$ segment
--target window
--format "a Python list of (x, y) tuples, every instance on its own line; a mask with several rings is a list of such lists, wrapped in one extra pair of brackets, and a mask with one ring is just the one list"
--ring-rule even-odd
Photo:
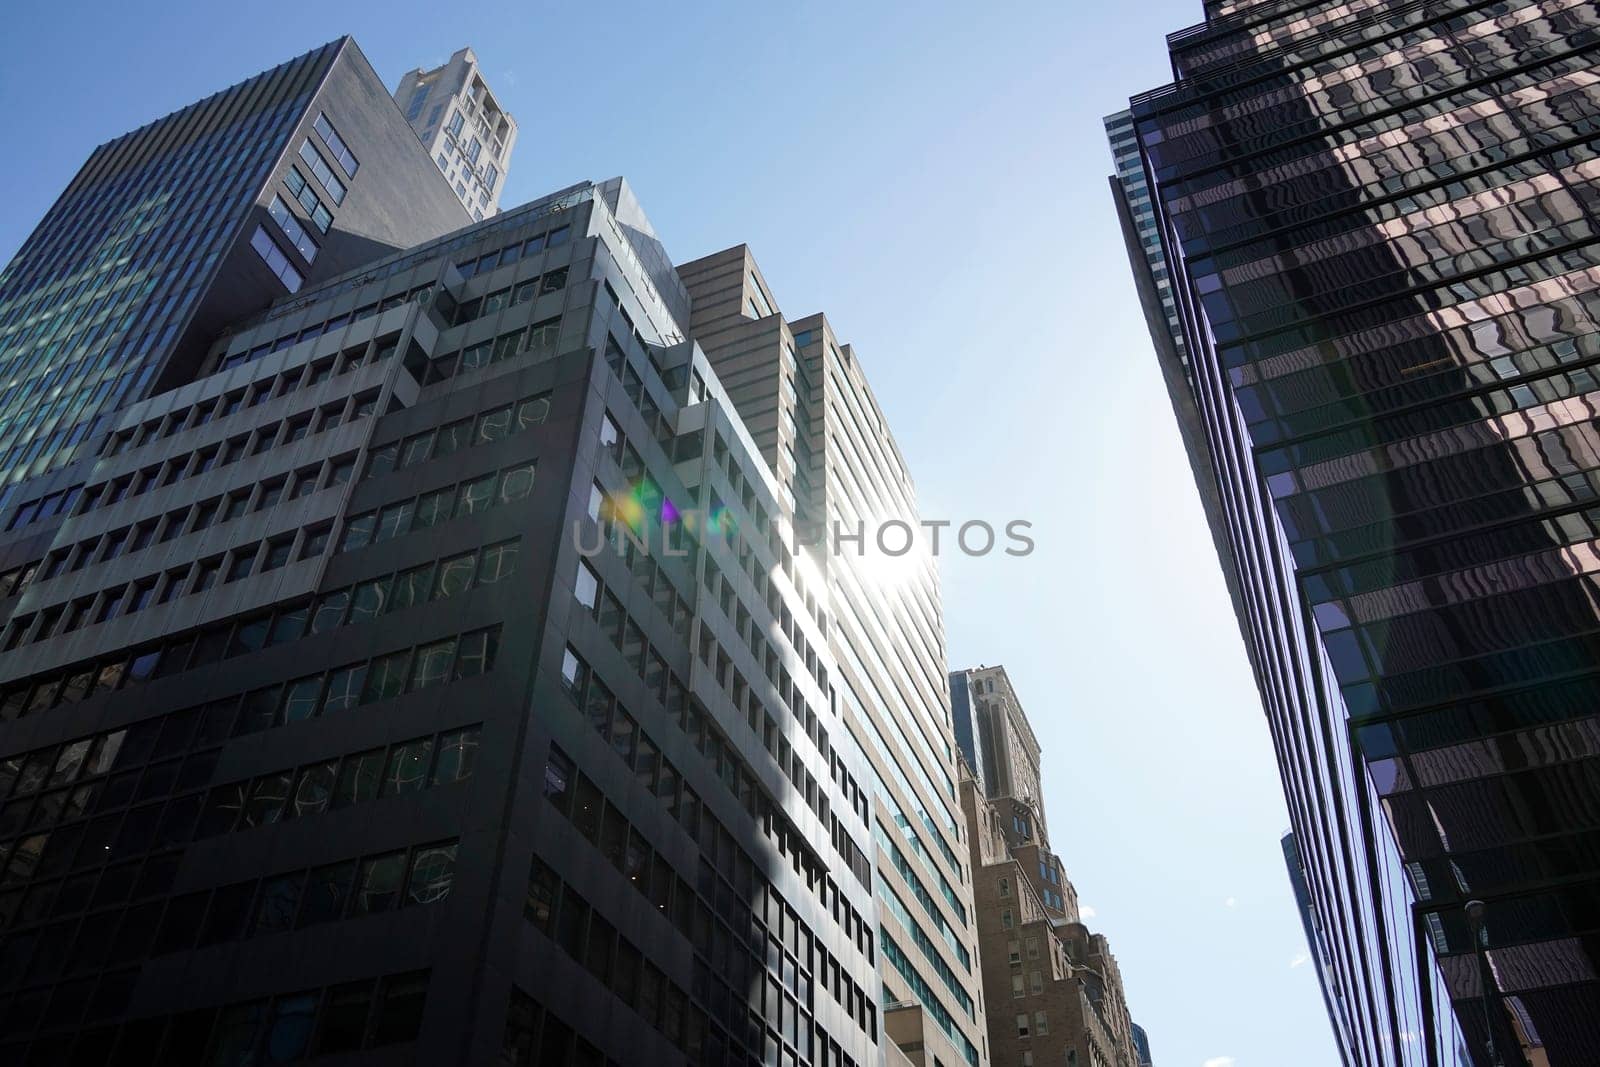
[(1000, 899), (1010, 899), (1010, 884), (1009, 879), (1005, 877), (998, 878), (997, 889), (998, 895)]
[(1037, 1034), (1042, 1036), (1049, 1033), (1049, 1027), (1047, 1013), (1044, 1011), (1038, 1011), (1034, 1013), (1034, 1029)]
[(430, 785), (437, 785), (464, 780), (471, 777), (479, 744), (480, 729), (476, 727), (446, 733), (440, 738), (438, 759), (434, 767)]
[(353, 178), (360, 165), (324, 113), (320, 113), (314, 123), (314, 127), (337, 161), (347, 177)]
[(586, 562), (579, 560), (576, 581), (576, 598), (580, 604), (592, 611), (595, 607), (598, 594), (599, 582), (593, 571)]
[(426, 738), (396, 745), (391, 750), (381, 785), (381, 795), (388, 796), (419, 791), (425, 787), (429, 762), (432, 751), (432, 738)]
[(285, 253), (263, 227), (258, 225), (251, 239), (250, 244), (271, 271), (290, 292), (297, 292), (303, 283), (303, 277), (290, 261)]
[(475, 561), (475, 554), (470, 552), (442, 561), (440, 564), (432, 599), (444, 599), (464, 593), (471, 585)]
[(462, 483), (459, 488), (456, 512), (459, 515), (469, 515), (488, 510), (494, 500), (495, 490), (498, 479), (497, 475), (491, 474), (474, 480)]
[(417, 848), (414, 853), (404, 901), (404, 905), (429, 904), (441, 901), (448, 897), (452, 886), (457, 847), (455, 841), (448, 844)]
[(404, 853), (398, 851), (363, 861), (358, 875), (356, 892), (353, 904), (353, 914), (366, 914), (386, 911), (398, 901), (404, 870)]
[(370, 703), (393, 698), (404, 692), (408, 666), (411, 660), (410, 650), (406, 650), (375, 659), (367, 674), (366, 684), (362, 694), (362, 703)]
[(456, 680), (475, 676), (492, 670), (497, 650), (499, 633), (495, 627), (463, 635), (460, 639), (454, 674)]
[(1021, 998), (1024, 994), (1024, 980), (1022, 975), (1019, 973), (1011, 976), (1011, 989), (1013, 998)]
[(531, 493), (534, 482), (534, 464), (529, 463), (505, 471), (502, 478), (500, 493), (500, 500), (504, 503), (525, 498)]
[(1030, 1036), (1029, 1019), (1027, 1013), (1018, 1013), (1015, 1018), (1017, 1033), (1018, 1038), (1026, 1038)]
[(253, 570), (257, 550), (255, 546), (250, 546), (235, 551), (228, 567), (225, 582), (233, 582), (248, 576)]
[(456, 652), (456, 639), (447, 639), (418, 648), (412, 672), (410, 688), (414, 690), (426, 689), (443, 683), (448, 680), (450, 668)]
[(318, 246), (297, 218), (278, 195), (274, 195), (268, 207), (269, 214), (286, 237), (308, 263), (313, 262), (319, 250)]
[(476, 581), (479, 585), (496, 583), (510, 576), (515, 569), (520, 546), (519, 541), (514, 540), (489, 546), (484, 549), (479, 561)]
[[(1029, 981), (1030, 993), (1034, 995), (1040, 995), (1043, 991), (1042, 971), (1034, 970), (1029, 974)], [(1046, 1031), (1041, 1025), (1038, 1029), (1041, 1034)]]
[(389, 611), (396, 611), (426, 602), (432, 584), (433, 566), (432, 562), (401, 572), (395, 577), (393, 591), (389, 607)]
[(1011, 909), (1005, 909), (1002, 914), (1002, 925), (1004, 929), (1012, 929), (1014, 925), (1014, 917)]
[(346, 188), (310, 141), (306, 140), (300, 145), (299, 156), (336, 205), (342, 204), (346, 193)]
[(307, 180), (297, 167), (291, 167), (284, 181), (292, 195), (307, 213), (313, 223), (321, 233), (326, 234), (332, 226), (332, 215), (319, 199)]

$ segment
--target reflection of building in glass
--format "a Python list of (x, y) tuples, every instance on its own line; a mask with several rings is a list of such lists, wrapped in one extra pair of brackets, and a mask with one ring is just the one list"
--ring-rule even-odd
[(980, 962), (987, 1005), (990, 1055), (995, 1064), (1101, 1064), (1107, 1067), (1139, 1067), (1135, 1028), (1129, 1018), (1119, 969), (1105, 936), (1091, 931), (1081, 920), (1076, 893), (1049, 841), (1040, 784), (1040, 748), (1003, 666), (952, 672), (952, 691), (968, 691), (974, 729), (991, 758), (984, 782), (961, 762), (962, 803), (967, 827)]
[[(1600, 376), (1599, 164), (1593, 126), (1600, 90), (1588, 44), (1600, 27), (1593, 5), (1547, 0), (1491, 4), (1326, 4), (1289, 0), (1207, 0), (1207, 21), (1168, 38), (1177, 83), (1133, 99), (1130, 124), (1112, 124), (1117, 199), (1136, 276), (1247, 642), (1278, 755), (1331, 1013), (1352, 1064), (1486, 1064), (1489, 1038), (1507, 1062), (1587, 1064), (1600, 1046), (1600, 960), (1589, 903), (1600, 893), (1595, 698), (1600, 695), (1600, 511)], [(1473, 897), (1485, 901), (1488, 967), (1481, 966), (1463, 907)], [(1152, 234), (1157, 236), (1171, 289), (1153, 287)]]

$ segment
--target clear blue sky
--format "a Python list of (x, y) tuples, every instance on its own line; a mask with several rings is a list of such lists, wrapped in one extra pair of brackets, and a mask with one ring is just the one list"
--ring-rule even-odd
[(388, 0), (345, 5), (101, 4), (20, 2), (8, 10), (9, 53), (0, 68), (0, 142), (9, 146), (0, 177), (0, 258), (8, 259), (96, 144), (349, 31), (387, 83), (470, 42), (522, 130), (504, 202), (511, 206), (575, 181), (626, 174), (673, 256), (681, 262), (742, 241), (750, 244), (788, 317), (822, 310), (856, 348), (916, 478), (925, 515), (1032, 520), (1039, 549), (1029, 559), (943, 557), (951, 665), (1006, 664), (1043, 743), (1052, 841), (1120, 961), (1133, 1014), (1149, 1031), (1158, 1067), (1328, 1067), (1337, 1061), (1280, 858), (1278, 837), (1288, 824), (1265, 725), (1140, 315), (1104, 179), (1111, 166), (1099, 121), (1134, 93), (1168, 81), (1163, 35), (1200, 20), (1200, 0), (962, 4), (475, 3), (455, 10)]

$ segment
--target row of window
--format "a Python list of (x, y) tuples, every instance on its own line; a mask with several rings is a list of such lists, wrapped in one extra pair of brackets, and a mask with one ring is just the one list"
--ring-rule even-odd
[(250, 245), (273, 274), (285, 287), (291, 293), (297, 292), (303, 284), (304, 280), (303, 276), (290, 260), (287, 254), (265, 228), (258, 225), (254, 231), (250, 240)]
[(433, 527), (454, 519), (482, 513), (493, 508), (526, 498), (533, 490), (536, 464), (531, 461), (434, 490), (347, 518), (338, 552), (348, 552)]
[(279, 196), (274, 195), (268, 206), (268, 213), (283, 234), (308, 264), (313, 263), (320, 248), (300, 221)]
[(927, 961), (932, 965), (954, 1000), (970, 1019), (975, 1021), (974, 1003), (958, 974), (944, 960), (937, 950), (936, 944), (924, 930), (899, 896), (884, 880), (880, 880), (877, 889), (878, 898), (888, 912), (894, 916), (910, 934)]
[[(205, 592), (220, 583), (227, 584), (257, 573), (266, 573), (286, 565), (291, 559), (302, 560), (319, 556), (327, 547), (332, 524), (325, 523), (302, 530), (289, 532), (155, 574), (144, 576), (124, 585), (115, 586), (17, 620), (5, 639), (5, 649), (70, 633), (86, 625), (98, 624), (122, 615), (129, 615), (180, 597)], [(30, 714), (51, 705), (36, 707), (31, 704), (22, 708), (20, 714)], [(141, 524), (140, 530), (154, 530), (156, 521)], [(0, 702), (0, 718), (4, 717), (4, 704)], [(37, 690), (42, 701), (46, 690)], [(283, 479), (277, 479), (281, 493)]]
[[(5, 529), (9, 532), (32, 522), (56, 515), (69, 513), (83, 487), (81, 483), (33, 500), (26, 501), (20, 504)], [(0, 587), (3, 587), (4, 577), (0, 577)], [(0, 596), (9, 595), (0, 591)]]
[(336, 206), (342, 205), (346, 192), (346, 187), (308, 138), (301, 143), (298, 153), (300, 158), (327, 193)]
[[(545, 797), (694, 946), (702, 967), (707, 959), (725, 990), (730, 982), (742, 1000), (748, 987), (755, 993), (749, 1008), (773, 1025), (796, 1027), (797, 1007), (805, 1013), (808, 1029), (813, 1005), (813, 946), (808, 932), (802, 942), (797, 916), (776, 901), (771, 933), (764, 931), (753, 912), (743, 913), (744, 923), (738, 938), (752, 937), (756, 948), (735, 950), (736, 938), (728, 922), (713, 924), (711, 907), (696, 900), (690, 888), (627, 819), (557, 745), (552, 745), (545, 769)], [(719, 890), (745, 901), (757, 873), (732, 840), (719, 844), (723, 832), (701, 808), (691, 789), (685, 788), (685, 808), (680, 813), (675, 798), (657, 794), (669, 811), (682, 820), (692, 836), (698, 831), (706, 836), (704, 852), (715, 857), (725, 848), (729, 866), (726, 879), (718, 879), (714, 866), (702, 860), (700, 894), (705, 901), (716, 902)], [(818, 943), (822, 981), (867, 1031), (868, 998), (836, 964), (829, 970), (825, 949)], [(547, 925), (549, 913), (555, 906), (555, 875), (536, 859), (529, 895), (530, 918)], [(773, 974), (765, 984), (757, 981), (762, 959)], [(763, 1011), (759, 993), (769, 983), (774, 993)], [(716, 1006), (707, 988), (697, 990), (697, 1000)], [(780, 934), (787, 929), (793, 946), (787, 954)], [(786, 1006), (776, 989), (786, 983), (789, 993)], [(799, 1040), (791, 1029), (790, 1045)]]
[(303, 208), (312, 222), (322, 234), (327, 234), (332, 225), (333, 217), (331, 213), (324, 205), (298, 167), (291, 166), (284, 178), (284, 183), (294, 198)]
[[(199, 839), (251, 829), (280, 822), (301, 819), (379, 799), (413, 793), (470, 779), (473, 772), (481, 737), (481, 726), (471, 726), (292, 768), (211, 788), (194, 835)], [(308, 717), (317, 709), (317, 693), (296, 690), (291, 686), (286, 693), (283, 715), (287, 722)]]
[[(374, 799), (462, 781), (472, 776), (481, 730), (473, 726), (318, 763), (214, 788), (200, 811), (199, 825), (185, 824), (195, 839), (342, 808)], [(183, 761), (175, 755), (140, 774), (138, 767), (126, 770), (116, 751), (127, 731), (117, 731), (80, 762), (85, 777), (76, 785), (58, 769), (49, 776), (49, 791), (33, 796), (46, 782), (36, 755), (20, 765), (15, 796), (0, 810), (0, 841), (18, 834), (37, 835), (84, 817), (110, 815), (131, 803), (158, 793), (189, 790), (206, 783), (220, 753), (215, 747)], [(64, 887), (58, 883), (40, 883), (23, 898), (19, 890), (0, 896), (0, 929), (14, 919), (19, 925), (72, 913), (72, 901), (80, 908), (89, 906), (94, 874), (86, 882)], [(13, 853), (11, 866), (0, 866), (0, 886), (23, 885), (34, 876), (45, 839), (0, 847), (0, 854)], [(87, 739), (64, 749), (87, 752)], [(116, 778), (104, 779), (114, 761), (119, 769)], [(115, 897), (117, 890), (107, 888), (100, 897)]]
[[(289, 801), (288, 771), (275, 776), (283, 788), (275, 809), (271, 793), (246, 792), (244, 782), (212, 791), (209, 801), (203, 792), (176, 793), (206, 785), (221, 751), (215, 748), (134, 771), (49, 794), (36, 806), (24, 797), (17, 810), (34, 821), (49, 819), (57, 826), (0, 846), (0, 890), (13, 889), (132, 858), (155, 849), (187, 844), (202, 830), (208, 835), (231, 830), (244, 818), (279, 819)], [(446, 737), (432, 771), (418, 771), (415, 761), (423, 758), (423, 738), (391, 751), (380, 765), (377, 754), (365, 753), (343, 765), (330, 783), (325, 764), (308, 776), (304, 797), (310, 802), (320, 785), (329, 787), (329, 801), (360, 803), (383, 789), (381, 772), (392, 758), (397, 781), (410, 788), (422, 773), (426, 782), (470, 771), (471, 731), (457, 731)], [(366, 686), (365, 664), (328, 673), (330, 683), (345, 686), (310, 704), (309, 715), (389, 698), (414, 688), (407, 650), (405, 664), (383, 656), (375, 662), (379, 684)], [(494, 647), (488, 630), (418, 648), (418, 658), (440, 681), (473, 676), (491, 666)], [(276, 685), (207, 707), (207, 726), (225, 724), (241, 734), (282, 724), (284, 702)], [(14, 911), (19, 898), (8, 893), (2, 902)], [(121, 805), (139, 804), (124, 815)], [(76, 822), (93, 814), (92, 822)]]
[[(22, 682), (0, 695), (0, 721), (36, 713), (61, 704), (77, 702), (98, 693), (202, 667), (221, 660), (309, 636), (367, 618), (350, 613), (348, 593), (341, 591), (312, 605), (307, 601), (184, 634), (156, 646), (114, 656)], [(478, 657), (492, 659), (495, 634), (489, 630), (462, 637), (463, 664), (472, 666), (474, 674), (490, 668), (475, 662)], [(430, 596), (452, 595), (469, 568), (461, 563), (452, 572), (453, 578), (442, 587), (436, 582)], [(497, 574), (515, 558), (503, 552), (496, 555), (492, 569)], [(217, 565), (208, 572), (214, 576), (220, 568), (219, 560), (203, 561), (195, 567)], [(255, 729), (274, 724), (269, 714), (266, 722)], [(358, 668), (364, 676), (365, 664)]]
[[(637, 451), (628, 444), (612, 418), (606, 414), (600, 428), (600, 442), (633, 485), (632, 493), (620, 501), (608, 496), (600, 513), (613, 520), (612, 533), (620, 555), (649, 592), (654, 581), (657, 606), (669, 622), (674, 621), (671, 602), (660, 592), (660, 584), (666, 580), (646, 548), (628, 537), (616, 537), (618, 520), (648, 545), (650, 517), (666, 514), (671, 504), (646, 472)], [(738, 598), (734, 586), (723, 577), (717, 567), (707, 566), (701, 574), (708, 594), (721, 607), (775, 687), (786, 710), (790, 710), (825, 760), (836, 766), (825, 726), (799, 693), (763, 625)], [(708, 631), (702, 631), (701, 653), (740, 713), (748, 715), (754, 731), (762, 718), (765, 729), (756, 731), (818, 816), (829, 822), (826, 795), (777, 733), (772, 717), (760, 708), (760, 699), (720, 648), (715, 648)], [(776, 586), (758, 581), (767, 577), (747, 545), (739, 551), (748, 573), (762, 591), (773, 619), (824, 689), (828, 688), (826, 666), (805, 638)], [(699, 540), (685, 522), (663, 523), (662, 528), (675, 551), (687, 551), (688, 542)], [(597, 582), (585, 564), (577, 577), (580, 594)], [(858, 788), (850, 795), (852, 805), (865, 819), (866, 799)], [(700, 447), (696, 443), (691, 454), (698, 458)], [(686, 635), (687, 621), (679, 632)]]
[[(272, 352), (280, 351), (298, 343), (338, 331), (352, 324), (399, 307), (430, 294), (435, 286), (428, 284), (362, 306), (352, 311), (309, 324), (298, 331), (287, 333), (273, 340), (226, 357), (221, 363), (219, 369), (227, 369), (257, 360)], [(399, 343), (395, 337), (391, 336), (381, 343), (381, 358), (392, 353)]]
[[(355, 469), (353, 453), (314, 463), (293, 472), (231, 491), (52, 551), (44, 560), (41, 581), (84, 568), (85, 564), (100, 564), (127, 554), (257, 512), (349, 482)], [(111, 487), (106, 504), (236, 462), (253, 447), (264, 451), (274, 447), (281, 427), (285, 438), (305, 432), (301, 426), (277, 424), (250, 435), (176, 459), (129, 479), (121, 479)], [(331, 428), (331, 417), (322, 428)]]
[(547, 391), (513, 404), (508, 404), (434, 428), (430, 428), (399, 441), (371, 446), (363, 478), (370, 478), (396, 470), (403, 470), (451, 455), (464, 448), (500, 441), (545, 422), (551, 411), (550, 393)]
[(428, 385), (449, 379), (458, 374), (479, 370), (515, 357), (530, 354), (541, 359), (556, 355), (560, 332), (561, 316), (554, 316), (535, 323), (525, 328), (518, 328), (466, 347), (458, 353), (450, 353), (433, 359), (427, 367), (421, 384)]
[[(305, 365), (290, 367), (278, 375), (229, 392), (220, 397), (201, 401), (189, 407), (157, 416), (135, 427), (108, 436), (105, 455), (113, 456), (209, 423), (298, 390), (314, 388), (334, 377), (345, 375), (361, 366), (381, 362), (393, 354), (398, 347), (398, 338), (393, 335), (374, 342), (364, 342), (336, 355)], [(219, 369), (227, 369), (266, 353), (260, 349), (235, 355)]]
[[(717, 837), (728, 835), (704, 809), (694, 791), (684, 783), (680, 804), (677, 789), (682, 778), (614, 698), (611, 691), (569, 646), (563, 658), (563, 679), (578, 710), (642, 781), (658, 774), (652, 791), (664, 808), (693, 837), (700, 836), (703, 851), (714, 856)], [(675, 722), (715, 771), (718, 778), (754, 818), (760, 819), (767, 805), (761, 791), (731, 744), (726, 742), (708, 715), (693, 704), (681, 683), (668, 672), (665, 704), (667, 721)], [(799, 871), (803, 864), (805, 876), (840, 928), (870, 960), (873, 951), (869, 925), (838, 893), (837, 888), (781, 813), (770, 811), (762, 824)], [(727, 875), (731, 880), (736, 869), (744, 882), (759, 876), (743, 851), (730, 846)], [(750, 900), (749, 885), (742, 885), (735, 900)], [(734, 924), (736, 929), (749, 929), (748, 922)]]
[[(871, 823), (873, 830), (873, 836), (880, 849), (889, 856), (895, 868), (910, 887), (914, 895), (943, 937), (946, 943), (969, 971), (971, 964), (969, 951), (961, 941), (956, 930), (945, 917), (931, 894), (904, 853), (883, 827), (875, 820)], [(960, 921), (964, 924), (966, 920), (965, 910), (955, 898), (952, 891), (947, 899), (957, 911)]]
[(613, 1061), (607, 1060), (597, 1048), (575, 1033), (570, 1025), (513, 985), (510, 995), (499, 1063), (504, 1067), (621, 1067)]
[(232, 884), (170, 898), (158, 925), (153, 914), (137, 914), (142, 921), (136, 935), (145, 938), (143, 955), (156, 956), (269, 935), (406, 907), (432, 905), (450, 897), (459, 842), (448, 840)]
[(332, 1054), (413, 1041), (420, 1030), (430, 972), (419, 971), (157, 1017), (116, 1024), (105, 1022), (127, 1011), (140, 976), (137, 967), (102, 977), (61, 984), (53, 993), (47, 989), (20, 994), (0, 1010), (8, 1019), (37, 1021), (47, 1028), (66, 1028), (64, 1035), (36, 1039), (26, 1055), (22, 1044), (0, 1045), (0, 1062), (43, 1067), (99, 1067), (113, 1063), (121, 1067), (151, 1067), (168, 1064), (291, 1062), (310, 1054)]
[(325, 114), (320, 112), (312, 125), (347, 177), (353, 179), (360, 165)]
[(569, 271), (569, 267), (564, 266), (547, 271), (541, 276), (536, 276), (520, 283), (493, 291), (481, 297), (465, 300), (458, 305), (451, 324), (458, 325), (497, 313), (501, 310), (534, 300), (538, 296), (561, 291), (566, 287)]
[(936, 992), (918, 972), (910, 960), (890, 936), (886, 928), (880, 926), (880, 947), (884, 956), (901, 976), (934, 1020), (962, 1053), (972, 1067), (978, 1067), (978, 1055), (975, 1047), (956, 1025), (952, 1015), (939, 999)]
[(524, 916), (592, 974), (669, 1042), (688, 1053), (690, 1063), (699, 1063), (705, 1028), (705, 1017), (688, 1003), (687, 993), (662, 972), (570, 886), (564, 886), (536, 856), (531, 874)]
[(514, 263), (523, 258), (551, 248), (560, 247), (568, 243), (571, 235), (569, 225), (560, 225), (546, 232), (534, 235), (526, 239), (457, 264), (457, 268), (464, 278), (470, 278), (476, 274)]

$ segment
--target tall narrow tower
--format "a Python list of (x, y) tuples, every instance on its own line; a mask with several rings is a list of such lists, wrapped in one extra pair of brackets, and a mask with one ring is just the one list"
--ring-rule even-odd
[(461, 48), (444, 64), (431, 70), (416, 69), (402, 76), (394, 96), (412, 127), (475, 221), (496, 214), (517, 134), (517, 120), (504, 109), (484, 79), (480, 63), (471, 48)]

